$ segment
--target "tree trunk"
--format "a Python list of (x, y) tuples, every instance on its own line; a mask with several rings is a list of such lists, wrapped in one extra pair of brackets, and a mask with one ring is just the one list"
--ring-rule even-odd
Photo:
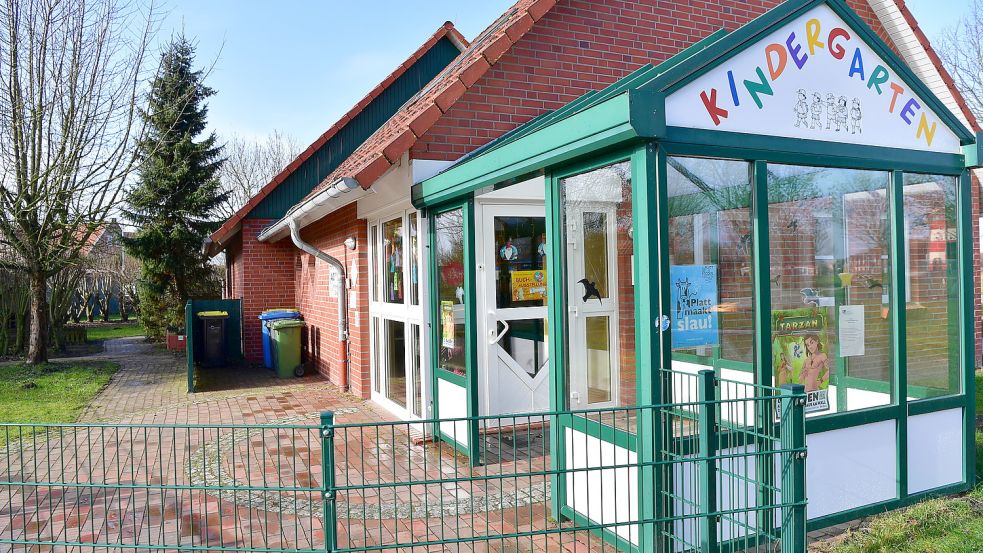
[(48, 341), (49, 325), (48, 316), (47, 279), (43, 273), (31, 273), (30, 278), (30, 329), (27, 359), (27, 364), (42, 364), (48, 362)]

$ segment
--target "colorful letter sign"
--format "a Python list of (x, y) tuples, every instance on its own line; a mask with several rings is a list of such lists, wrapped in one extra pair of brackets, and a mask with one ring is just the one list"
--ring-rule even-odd
[(671, 94), (666, 101), (667, 124), (671, 126), (828, 141), (950, 153), (960, 153), (959, 139), (897, 73), (888, 62), (883, 59), (826, 4), (822, 4), (774, 31)]
[(713, 346), (719, 343), (718, 334), (717, 265), (687, 265), (670, 267), (672, 318), (672, 345), (673, 349)]

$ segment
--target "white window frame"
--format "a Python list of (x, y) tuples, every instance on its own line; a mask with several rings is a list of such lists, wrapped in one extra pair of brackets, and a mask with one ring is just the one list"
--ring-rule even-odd
[[(410, 208), (390, 212), (371, 221), (368, 226), (369, 256), (369, 272), (368, 276), (370, 332), (370, 387), (372, 400), (407, 420), (425, 418), (429, 416), (430, 387), (428, 366), (429, 356), (429, 333), (426, 328), (425, 309), (427, 293), (426, 232), (426, 219), (417, 211)], [(404, 326), (405, 357), (404, 361), (407, 372), (407, 391), (405, 407), (389, 399), (387, 387), (388, 383), (387, 372), (380, 365), (387, 356), (385, 334), (385, 324), (387, 320), (402, 322)], [(402, 265), (404, 273), (404, 303), (393, 303), (384, 301), (385, 270), (388, 259), (385, 255), (383, 225), (401, 218), (403, 233)], [(407, 283), (411, 278), (412, 248), (408, 246), (412, 243), (409, 222), (416, 217), (418, 238), (417, 243), (417, 305), (410, 304), (410, 291)], [(420, 348), (420, 366), (415, 369), (421, 381), (421, 408), (419, 414), (414, 413), (414, 396), (413, 367), (414, 347)], [(416, 346), (412, 343), (412, 325), (419, 326), (420, 343)], [(376, 231), (373, 242), (373, 227)]]

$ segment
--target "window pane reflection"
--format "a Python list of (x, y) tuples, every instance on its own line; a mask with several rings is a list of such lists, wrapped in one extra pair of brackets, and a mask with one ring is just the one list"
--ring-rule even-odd
[(959, 367), (958, 290), (957, 231), (956, 226), (956, 179), (952, 177), (906, 174), (904, 184), (905, 242), (907, 280), (907, 353), (908, 397), (915, 399), (958, 393), (961, 389), (961, 376)]
[(462, 375), (466, 373), (465, 352), (465, 297), (464, 236), (463, 213), (461, 208), (436, 215), (434, 219), (435, 250), (438, 291), (438, 322), (440, 330), (437, 365), (446, 370)]

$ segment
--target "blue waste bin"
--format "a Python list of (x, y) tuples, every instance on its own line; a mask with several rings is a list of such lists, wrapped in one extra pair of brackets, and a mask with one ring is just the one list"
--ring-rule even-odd
[(261, 321), (264, 362), (265, 367), (269, 369), (273, 369), (275, 365), (273, 355), (273, 349), (269, 327), (269, 323), (276, 320), (293, 319), (299, 319), (302, 317), (297, 309), (275, 309), (262, 312), (258, 317)]

